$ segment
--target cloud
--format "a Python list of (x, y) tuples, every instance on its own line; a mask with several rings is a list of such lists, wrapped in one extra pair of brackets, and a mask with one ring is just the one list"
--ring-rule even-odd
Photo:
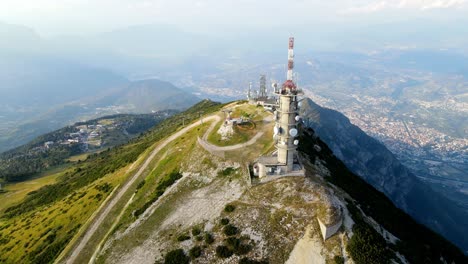
[(425, 5), (420, 8), (423, 9), (439, 9), (443, 8), (443, 9), (447, 8), (458, 7), (463, 5), (468, 1), (464, 0), (448, 0), (442, 1), (444, 0), (441, 0), (437, 1), (430, 1)]
[(386, 1), (380, 1), (382, 2), (372, 3), (356, 7), (352, 7), (339, 11), (339, 13), (348, 14), (368, 13), (372, 13), (383, 10), (384, 9), (390, 6), (388, 4)]
[(466, 5), (468, 0), (386, 0), (388, 1), (373, 2), (351, 7), (338, 11), (338, 13), (343, 14), (359, 14), (374, 13), (385, 10), (407, 9), (410, 10), (420, 10), (420, 11), (432, 9), (441, 9), (458, 8)]

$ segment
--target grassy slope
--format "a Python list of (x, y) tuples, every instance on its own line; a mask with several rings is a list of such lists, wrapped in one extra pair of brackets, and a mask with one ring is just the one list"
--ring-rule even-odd
[(218, 109), (219, 105), (208, 101), (203, 101), (186, 112), (173, 117), (157, 126), (153, 130), (125, 145), (102, 153), (90, 156), (86, 161), (79, 164), (72, 170), (57, 179), (57, 183), (42, 188), (27, 196), (26, 200), (15, 206), (8, 209), (1, 215), (0, 224), (0, 262), (13, 263), (30, 263), (49, 261), (55, 258), (112, 190), (128, 178), (127, 168), (156, 141), (165, 137), (182, 125), (182, 115), (189, 120), (195, 120), (198, 116), (195, 112), (202, 109), (207, 113)]
[(0, 194), (0, 200), (2, 201), (0, 204), (0, 213), (5, 209), (9, 207), (22, 201), (27, 195), (27, 194), (40, 188), (46, 185), (55, 183), (58, 177), (64, 174), (65, 166), (60, 166), (39, 174), (30, 180), (22, 182), (8, 184), (4, 184), (4, 188), (3, 188), (6, 192)]
[[(13, 263), (42, 262), (42, 260), (49, 260), (56, 254), (52, 247), (55, 246), (60, 247), (66, 244), (93, 213), (114, 187), (121, 183), (125, 177), (125, 167), (118, 171), (100, 179), (87, 186), (78, 189), (61, 199), (39, 210), (34, 210), (24, 214), (4, 220), (0, 221), (0, 234), (9, 241), (1, 245), (1, 254), (4, 262)], [(108, 186), (108, 188), (99, 190), (103, 186)]]

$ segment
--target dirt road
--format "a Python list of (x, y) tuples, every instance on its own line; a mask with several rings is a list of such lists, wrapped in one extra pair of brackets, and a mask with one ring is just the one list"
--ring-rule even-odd
[[(154, 149), (144, 163), (140, 168), (132, 177), (118, 192), (108, 203), (108, 205), (104, 206), (102, 210), (98, 215), (96, 219), (94, 219), (88, 229), (85, 233), (83, 237), (78, 244), (73, 250), (72, 254), (63, 262), (69, 264), (75, 263), (76, 259), (80, 255), (82, 250), (99, 227), (115, 205), (119, 202), (130, 187), (141, 175), (145, 169), (146, 169), (157, 154), (165, 147), (174, 140), (191, 129), (203, 123), (200, 120), (182, 129), (166, 139)], [(219, 116), (215, 115), (203, 118), (204, 121), (208, 121), (214, 119), (219, 120)]]

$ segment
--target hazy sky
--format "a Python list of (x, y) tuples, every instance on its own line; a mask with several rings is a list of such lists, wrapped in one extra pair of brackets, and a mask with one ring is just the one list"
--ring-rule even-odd
[(292, 27), (296, 25), (317, 25), (323, 23), (338, 24), (361, 23), (365, 17), (366, 22), (371, 21), (378, 23), (383, 23), (415, 17), (442, 19), (456, 20), (464, 16), (468, 18), (468, 0), (387, 0), (379, 1), (357, 0), (290, 0), (286, 1), (274, 0), (0, 0), (0, 21), (15, 24), (21, 24), (31, 27), (43, 35), (66, 34), (85, 34), (111, 30), (132, 25), (143, 24), (167, 24), (176, 25), (191, 31), (198, 31), (221, 30), (226, 27), (239, 29), (250, 28)]

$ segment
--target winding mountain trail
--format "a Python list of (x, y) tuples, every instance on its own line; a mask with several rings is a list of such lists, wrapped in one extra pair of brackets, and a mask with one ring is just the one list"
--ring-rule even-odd
[(203, 148), (210, 152), (217, 151), (227, 151), (239, 149), (253, 144), (265, 133), (263, 132), (258, 132), (255, 136), (248, 141), (243, 143), (235, 144), (237, 145), (224, 146), (220, 147), (207, 142), (207, 141), (200, 139), (198, 140)]
[[(248, 141), (246, 142), (228, 146), (217, 146), (212, 144), (207, 141), (208, 136), (212, 131), (218, 122), (219, 122), (220, 118), (219, 116), (216, 116), (217, 118), (216, 122), (213, 122), (202, 138), (198, 138), (198, 141), (202, 147), (206, 150), (210, 152), (221, 151), (227, 151), (239, 149), (253, 144), (265, 133), (262, 131), (258, 132), (255, 136)], [(267, 118), (263, 121), (268, 122), (271, 120)]]
[[(136, 173), (125, 184), (118, 192), (113, 198), (111, 198), (107, 205), (102, 208), (102, 211), (97, 214), (97, 218), (93, 219), (92, 222), (86, 231), (83, 236), (79, 241), (78, 245), (73, 248), (72, 252), (69, 257), (65, 260), (59, 262), (70, 264), (75, 263), (77, 258), (81, 253), (84, 248), (88, 243), (91, 238), (96, 231), (101, 225), (115, 205), (119, 202), (132, 185), (141, 175), (155, 157), (160, 151), (174, 140), (182, 135), (191, 129), (204, 123), (200, 120), (175, 133), (166, 139), (157, 146), (146, 159), (144, 163)], [(211, 115), (213, 116), (204, 117), (202, 121), (207, 121), (215, 119), (219, 122), (220, 117), (216, 115)], [(218, 122), (214, 122), (215, 125)], [(137, 160), (135, 163), (139, 161)]]

